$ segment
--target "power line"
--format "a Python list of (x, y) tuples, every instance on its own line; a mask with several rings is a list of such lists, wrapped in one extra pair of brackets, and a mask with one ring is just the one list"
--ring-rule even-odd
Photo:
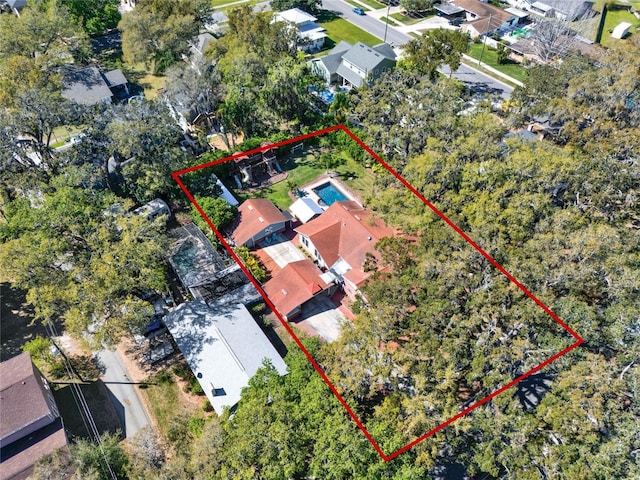
[[(98, 446), (109, 474), (112, 480), (118, 480), (117, 476), (113, 470), (108, 460), (102, 441), (101, 437), (83, 392), (78, 384), (70, 381), (69, 385), (76, 405), (80, 414), (81, 419), (90, 438), (90, 440)], [(66, 355), (55, 344), (53, 337), (59, 336), (56, 328), (53, 323), (45, 324), (50, 340), (59, 351), (62, 356), (65, 370), (70, 379), (77, 375), (74, 369)]]

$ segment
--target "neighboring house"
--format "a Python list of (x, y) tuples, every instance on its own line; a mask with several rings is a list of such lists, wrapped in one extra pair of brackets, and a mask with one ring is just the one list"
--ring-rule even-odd
[(186, 290), (191, 294), (194, 299), (213, 305), (222, 298), (233, 295), (239, 302), (249, 304), (260, 300), (260, 295), (236, 262), (228, 255), (215, 248), (203, 232), (195, 224), (191, 223), (183, 227), (169, 231), (168, 235), (174, 242), (170, 248), (167, 256), (170, 264)]
[(256, 199), (248, 199), (239, 206), (238, 211), (239, 215), (231, 236), (236, 245), (242, 245), (251, 248), (255, 247), (264, 240), (269, 241), (268, 239), (274, 235), (285, 230), (290, 221), (288, 217), (267, 199)]
[(27, 0), (5, 0), (0, 2), (0, 13), (8, 13), (10, 12), (19, 15), (19, 13), (23, 8), (27, 6)]
[(562, 21), (569, 21), (569, 22), (591, 18), (598, 13), (593, 10), (594, 2), (586, 0), (539, 0), (532, 3), (529, 8), (530, 11), (544, 17), (555, 18)]
[(111, 104), (115, 95), (129, 94), (126, 78), (119, 69), (106, 72), (101, 72), (97, 67), (88, 67), (80, 69), (70, 69), (63, 73), (63, 85), (62, 96), (67, 99), (83, 105), (93, 105), (101, 103)]
[(372, 47), (360, 42), (354, 45), (341, 41), (329, 54), (309, 62), (310, 67), (314, 73), (324, 79), (327, 85), (334, 83), (356, 87), (361, 87), (364, 83), (369, 83), (381, 76), (383, 72), (394, 68), (396, 63), (396, 55), (391, 46), (385, 43)]
[(335, 277), (337, 282), (343, 285), (344, 291), (353, 301), (360, 292), (360, 288), (373, 272), (379, 269), (380, 254), (373, 248), (381, 238), (392, 236), (395, 230), (386, 226), (383, 221), (377, 218), (354, 201), (336, 202), (321, 215), (308, 223), (297, 228), (301, 244), (304, 248), (317, 262), (320, 267), (328, 269)]
[(499, 30), (505, 30), (516, 25), (519, 21), (519, 17), (513, 14), (487, 3), (482, 2), (478, 0), (452, 0), (452, 4), (465, 10), (466, 16), (466, 21), (461, 25), (460, 29), (463, 33), (467, 33), (473, 38), (480, 36), (488, 36)]
[(279, 12), (274, 15), (273, 22), (284, 21), (296, 27), (298, 31), (298, 49), (307, 52), (320, 50), (324, 45), (327, 35), (324, 28), (316, 23), (317, 18), (312, 15), (297, 8), (293, 8), (285, 11)]
[(171, 212), (167, 204), (162, 199), (156, 198), (138, 208), (133, 211), (134, 214), (142, 216), (146, 218), (147, 220), (152, 221), (161, 216), (166, 215), (167, 219), (171, 216)]
[(207, 68), (211, 63), (206, 63), (205, 52), (210, 45), (216, 41), (216, 39), (211, 33), (206, 32), (198, 35), (193, 41), (189, 41), (189, 56), (184, 60), (187, 60), (191, 67), (202, 73), (200, 68)]
[(303, 224), (308, 222), (325, 211), (312, 199), (308, 197), (302, 197), (297, 200), (289, 207), (289, 211)]
[(272, 279), (265, 283), (264, 290), (282, 316), (289, 322), (300, 314), (305, 303), (317, 296), (322, 294), (329, 295), (335, 291), (334, 276), (330, 273), (323, 274), (321, 270), (309, 260), (305, 259), (287, 264), (284, 268), (273, 275)]
[(28, 478), (32, 472), (34, 464), (40, 459), (60, 449), (66, 449), (68, 444), (62, 420), (49, 385), (32, 362), (29, 352), (25, 352), (0, 364), (2, 374), (0, 378), (0, 412), (1, 416), (0, 427), (0, 477), (4, 480), (20, 480)]
[(210, 307), (202, 302), (196, 301), (182, 304), (164, 317), (164, 321), (195, 376), (202, 387), (215, 412), (219, 415), (223, 413), (225, 407), (233, 407), (240, 399), (242, 389), (248, 385), (250, 379), (263, 364), (263, 360), (268, 360), (281, 375), (287, 374), (287, 366), (244, 305), (232, 301), (227, 303), (218, 302)]

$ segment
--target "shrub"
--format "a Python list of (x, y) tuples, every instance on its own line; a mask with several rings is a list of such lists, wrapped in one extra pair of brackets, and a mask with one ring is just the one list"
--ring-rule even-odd
[(209, 400), (208, 399), (203, 403), (202, 410), (205, 412), (209, 412), (213, 411), (213, 408)]
[(170, 372), (165, 370), (161, 371), (156, 375), (156, 379), (157, 383), (164, 384), (172, 383), (173, 379)]
[(191, 374), (190, 370), (184, 363), (180, 363), (180, 364), (174, 366), (172, 370), (175, 375), (182, 380), (186, 380)]

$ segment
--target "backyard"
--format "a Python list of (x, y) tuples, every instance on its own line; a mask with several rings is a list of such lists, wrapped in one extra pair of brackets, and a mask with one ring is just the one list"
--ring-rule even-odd
[(252, 192), (234, 191), (235, 195), (243, 200), (252, 197), (266, 197), (282, 210), (286, 210), (294, 201), (289, 195), (289, 192), (311, 181), (328, 170), (336, 172), (341, 181), (351, 188), (364, 195), (372, 190), (374, 175), (372, 171), (366, 168), (343, 152), (334, 156), (334, 163), (330, 165), (322, 164), (318, 151), (315, 149), (310, 151), (302, 152), (285, 160), (281, 160), (282, 167), (289, 173), (287, 179), (264, 189)]
[[(640, 25), (640, 21), (631, 13), (627, 10), (623, 10), (607, 9), (605, 20), (600, 43), (606, 46), (613, 46), (622, 42), (622, 43), (636, 32), (637, 29)], [(616, 26), (623, 22), (629, 22), (632, 26), (628, 35), (623, 39), (616, 39), (612, 38), (611, 33)]]

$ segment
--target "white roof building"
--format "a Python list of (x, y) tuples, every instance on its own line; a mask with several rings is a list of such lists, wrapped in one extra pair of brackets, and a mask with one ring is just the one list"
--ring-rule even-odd
[(285, 21), (296, 26), (299, 32), (299, 39), (304, 43), (298, 47), (304, 51), (311, 50), (316, 50), (322, 47), (327, 36), (324, 28), (316, 23), (317, 18), (312, 15), (297, 8), (291, 9), (276, 13), (273, 18), (273, 22)]
[(283, 375), (287, 373), (287, 366), (244, 305), (239, 303), (216, 303), (212, 308), (200, 301), (183, 303), (164, 317), (165, 323), (217, 414), (221, 414), (225, 407), (233, 407), (240, 399), (242, 389), (248, 385), (249, 380), (263, 364), (263, 359), (268, 359), (278, 372)]
[(632, 27), (631, 23), (626, 22), (622, 22), (616, 26), (611, 34), (611, 37), (615, 39), (621, 39), (625, 37), (631, 28)]
[(302, 197), (297, 200), (289, 207), (289, 211), (302, 223), (306, 223), (316, 216), (322, 214), (324, 210), (312, 199), (307, 197)]

